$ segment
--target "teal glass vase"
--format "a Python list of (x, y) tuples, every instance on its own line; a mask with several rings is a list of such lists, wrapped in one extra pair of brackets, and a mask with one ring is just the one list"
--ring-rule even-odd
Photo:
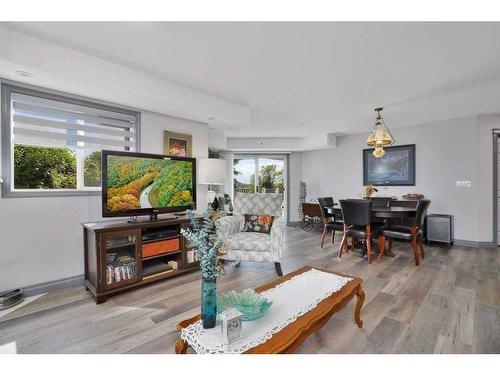
[(202, 279), (201, 294), (201, 315), (203, 324), (203, 328), (214, 328), (216, 324), (217, 307), (216, 294), (216, 280), (214, 279), (212, 280)]

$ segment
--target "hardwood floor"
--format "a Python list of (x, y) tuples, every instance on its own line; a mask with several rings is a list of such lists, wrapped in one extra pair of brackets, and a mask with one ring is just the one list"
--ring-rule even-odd
[[(410, 244), (394, 243), (395, 256), (369, 265), (366, 260), (351, 252), (337, 259), (338, 237), (334, 246), (326, 243), (322, 250), (319, 245), (320, 232), (307, 233), (295, 228), (287, 228), (282, 268), (285, 274), (304, 265), (311, 265), (352, 274), (363, 278), (366, 298), (361, 314), (365, 326), (360, 330), (352, 320), (355, 302), (353, 301), (303, 344), (297, 353), (500, 353), (500, 252), (496, 249), (475, 249), (455, 246), (451, 249), (435, 246), (426, 247), (426, 256), (416, 268)], [(199, 312), (200, 276), (197, 272), (110, 298), (105, 304), (97, 305), (83, 287), (69, 288), (49, 293), (30, 304), (0, 319), (0, 346), (15, 341), (19, 353), (173, 353), (175, 342), (179, 335), (175, 328), (177, 322)], [(240, 267), (231, 269), (217, 282), (219, 291), (257, 286), (276, 278), (273, 264), (242, 263)]]

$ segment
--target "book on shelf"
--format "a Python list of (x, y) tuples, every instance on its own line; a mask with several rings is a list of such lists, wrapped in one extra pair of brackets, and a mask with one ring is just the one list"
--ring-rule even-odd
[(128, 263), (133, 262), (135, 261), (133, 257), (127, 254), (128, 255), (124, 255), (118, 256), (118, 258), (119, 262), (123, 264), (124, 263)]
[(114, 238), (106, 240), (106, 247), (126, 246), (134, 244), (134, 236), (132, 235), (128, 235), (130, 236), (126, 236), (118, 238)]
[(117, 258), (118, 254), (119, 253), (106, 253), (106, 264), (110, 264), (115, 262)]
[(188, 263), (192, 263), (198, 261), (198, 255), (196, 251), (194, 250), (190, 250), (186, 252), (187, 261)]
[(124, 280), (132, 279), (136, 274), (136, 261), (132, 256), (128, 255), (123, 255), (119, 256), (115, 253), (113, 257), (110, 256), (106, 258), (106, 280), (107, 284), (117, 283)]

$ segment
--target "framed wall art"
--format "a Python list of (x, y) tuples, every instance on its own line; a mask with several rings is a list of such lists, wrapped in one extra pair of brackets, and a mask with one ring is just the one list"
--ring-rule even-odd
[(379, 159), (372, 155), (373, 149), (363, 149), (363, 185), (388, 186), (415, 186), (415, 144), (407, 145), (387, 147), (383, 148), (386, 152), (384, 156)]
[(167, 155), (182, 157), (192, 157), (192, 135), (188, 134), (168, 131), (164, 131), (164, 154)]

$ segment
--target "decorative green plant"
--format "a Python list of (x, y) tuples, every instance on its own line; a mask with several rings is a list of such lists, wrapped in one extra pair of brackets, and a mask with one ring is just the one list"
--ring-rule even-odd
[(207, 208), (204, 213), (201, 221), (195, 217), (194, 213), (190, 210), (186, 211), (191, 223), (191, 228), (181, 230), (182, 235), (188, 240), (192, 242), (196, 245), (196, 251), (199, 259), (202, 276), (205, 280), (214, 280), (224, 272), (224, 268), (222, 262), (216, 257), (223, 245), (222, 241), (218, 239), (214, 222), (212, 218), (212, 208)]

